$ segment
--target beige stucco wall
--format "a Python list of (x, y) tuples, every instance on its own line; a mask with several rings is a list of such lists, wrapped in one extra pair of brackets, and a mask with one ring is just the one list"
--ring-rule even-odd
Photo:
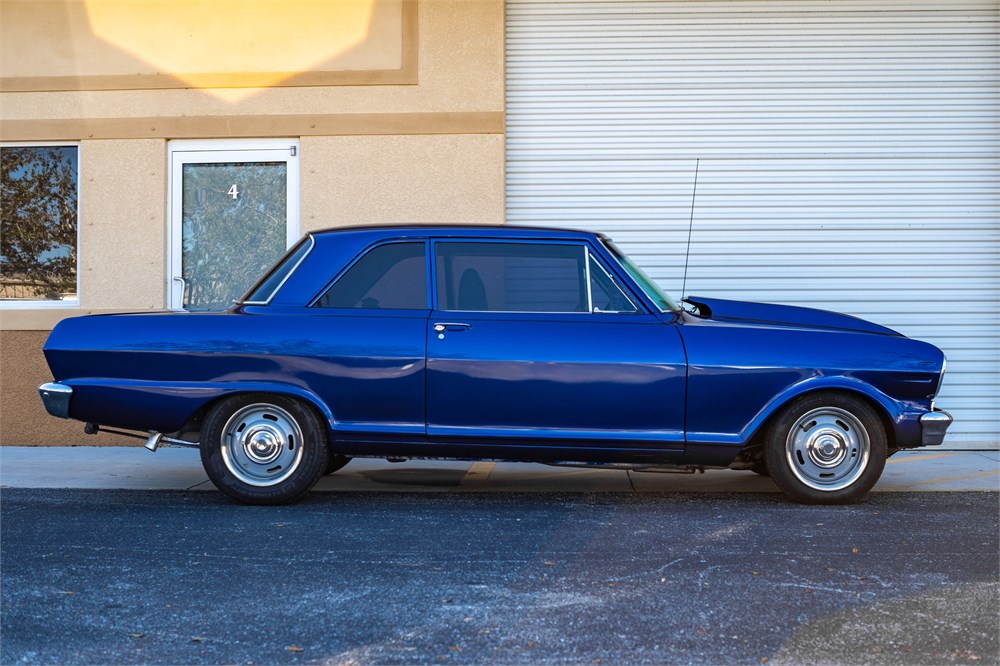
[(304, 137), (301, 141), (301, 224), (303, 232), (327, 227), (384, 223), (502, 223), (504, 215), (503, 135), (443, 135), (439, 136), (378, 136)]
[(112, 436), (85, 437), (81, 424), (47, 417), (36, 394), (37, 385), (51, 379), (40, 348), (50, 329), (63, 317), (99, 312), (163, 308), (165, 304), (167, 243), (168, 143), (171, 139), (200, 139), (292, 137), (300, 138), (301, 231), (356, 224), (423, 222), (503, 223), (504, 216), (504, 0), (379, 0), (383, 14), (369, 45), (340, 58), (329, 58), (295, 78), (266, 87), (250, 87), (236, 74), (234, 89), (198, 87), (135, 55), (108, 52), (73, 69), (72, 55), (103, 48), (80, 20), (64, 20), (79, 12), (80, 0), (52, 0), (41, 13), (33, 2), (0, 0), (4, 31), (27, 35), (27, 26), (59, 48), (36, 50), (27, 69), (4, 57), (0, 69), (0, 142), (76, 141), (80, 146), (79, 309), (0, 310), (0, 445), (121, 444), (133, 441)]
[[(368, 70), (399, 67), (402, 56), (400, 38), (403, 0), (356, 0), (328, 2), (215, 2), (222, 10), (209, 13), (201, 0), (148, 0), (144, 2), (114, 3), (98, 0), (1, 0), (0, 5), (0, 70), (4, 76), (22, 77), (155, 75), (165, 71), (188, 74), (232, 72), (283, 73), (310, 68)], [(45, 57), (22, 58), (22, 54), (44, 49)]]
[(80, 146), (79, 293), (81, 307), (99, 309), (147, 309), (164, 307), (166, 240), (166, 143), (162, 140), (83, 141)]
[(417, 6), (417, 83), (413, 85), (349, 85), (282, 87), (247, 89), (192, 89), (61, 91), (8, 94), (0, 107), (0, 122), (29, 119), (88, 118), (101, 119), (224, 116), (420, 113), (433, 112), (502, 112), (504, 105), (504, 12), (502, 0), (418, 0)]

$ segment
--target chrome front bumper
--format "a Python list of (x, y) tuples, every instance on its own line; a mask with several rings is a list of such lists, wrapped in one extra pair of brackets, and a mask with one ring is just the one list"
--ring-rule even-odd
[(941, 410), (936, 410), (924, 414), (920, 417), (921, 435), (921, 446), (939, 445), (943, 443), (946, 431), (953, 421), (953, 417), (948, 412)]
[(73, 391), (72, 387), (59, 383), (54, 382), (42, 384), (38, 389), (39, 394), (47, 412), (53, 416), (61, 418), (69, 418), (69, 406)]

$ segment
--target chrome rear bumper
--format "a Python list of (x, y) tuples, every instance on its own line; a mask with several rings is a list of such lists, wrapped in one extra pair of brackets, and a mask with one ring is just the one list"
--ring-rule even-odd
[(51, 415), (61, 418), (69, 418), (69, 404), (73, 393), (73, 389), (66, 385), (55, 382), (42, 384), (38, 389), (39, 394), (47, 412)]
[(953, 421), (953, 417), (947, 412), (942, 410), (937, 410), (923, 414), (920, 418), (921, 432), (921, 446), (939, 445), (943, 443), (946, 431)]

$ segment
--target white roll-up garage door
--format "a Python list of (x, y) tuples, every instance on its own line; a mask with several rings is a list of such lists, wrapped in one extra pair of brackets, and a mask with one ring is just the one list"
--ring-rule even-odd
[(964, 448), (997, 447), (1000, 436), (1000, 62), (998, 3), (959, 0), (635, 1), (507, 0), (507, 223), (587, 228), (607, 232), (673, 294), (680, 293), (696, 159), (699, 167), (687, 294), (802, 305), (852, 313), (936, 344), (948, 354), (949, 370), (938, 403), (956, 416), (947, 445)]

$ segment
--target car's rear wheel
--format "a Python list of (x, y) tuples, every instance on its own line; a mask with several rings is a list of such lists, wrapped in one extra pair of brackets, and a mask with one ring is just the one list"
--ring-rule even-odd
[(219, 490), (239, 501), (251, 504), (279, 504), (294, 501), (306, 493), (326, 471), (329, 457), (326, 428), (321, 419), (311, 407), (293, 398), (271, 394), (238, 395), (222, 400), (209, 414), (202, 429), (201, 456), (206, 473)]
[(877, 481), (883, 470), (887, 455), (887, 438), (881, 419), (872, 407), (861, 398), (841, 393), (820, 393), (805, 395), (788, 406), (770, 426), (765, 446), (766, 467), (775, 483), (787, 494), (799, 502), (815, 504), (844, 504), (856, 501), (864, 497)]

